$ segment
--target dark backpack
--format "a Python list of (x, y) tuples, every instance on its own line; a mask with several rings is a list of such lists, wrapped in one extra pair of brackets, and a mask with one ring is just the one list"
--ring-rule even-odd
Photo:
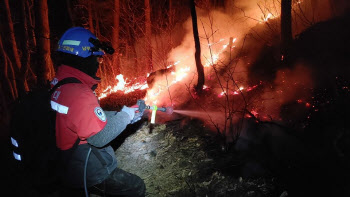
[(81, 83), (77, 78), (65, 78), (59, 82), (51, 89), (47, 88), (43, 88), (30, 91), (24, 96), (16, 101), (11, 119), (10, 128), (10, 137), (14, 162), (21, 176), (25, 176), (33, 185), (43, 187), (58, 181), (58, 174), (57, 168), (59, 164), (59, 150), (56, 146), (55, 127), (56, 113), (53, 109), (52, 111), (50, 102), (52, 93), (60, 86), (70, 83)]

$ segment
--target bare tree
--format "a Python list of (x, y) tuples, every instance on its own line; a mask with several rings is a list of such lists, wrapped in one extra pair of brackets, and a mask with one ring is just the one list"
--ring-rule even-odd
[[(75, 22), (73, 13), (72, 11), (71, 0), (66, 0), (67, 10), (69, 16), (71, 21), (72, 25), (75, 26)], [(91, 2), (90, 0), (89, 3), (89, 7), (91, 3)]]
[(292, 28), (291, 23), (292, 19), (291, 15), (292, 5), (292, 0), (282, 0), (281, 3), (281, 53), (283, 57), (284, 60), (288, 61), (290, 53), (289, 55), (289, 53), (293, 38), (292, 37)]
[(28, 13), (28, 22), (29, 28), (28, 26), (30, 42), (32, 47), (35, 48), (37, 43), (36, 42), (35, 32), (34, 29), (35, 29), (34, 26), (35, 25), (32, 15), (33, 12), (34, 14), (33, 7), (33, 2), (31, 1), (22, 0), (26, 2), (26, 9)]
[(223, 8), (225, 5), (225, 0), (211, 0), (211, 3), (212, 7), (218, 8), (221, 7)]
[[(20, 72), (21, 68), (21, 63), (16, 41), (10, 9), (9, 2), (8, 0), (5, 0), (1, 2), (2, 13), (6, 13), (3, 15), (4, 19), (2, 31), (4, 31), (4, 34), (7, 39), (4, 40), (4, 49), (10, 49), (6, 51), (6, 56), (8, 56), (10, 62), (7, 63), (10, 68), (11, 71), (12, 69), (17, 77), (11, 79), (12, 90), (15, 97), (17, 97), (19, 92), (21, 94), (25, 92), (24, 81), (23, 74), (22, 76)], [(14, 61), (14, 64), (10, 63)]]
[(112, 41), (112, 45), (116, 52), (113, 56), (112, 65), (113, 63), (113, 72), (114, 76), (120, 74), (120, 70), (119, 53), (119, 37), (120, 19), (120, 0), (115, 0), (114, 3), (114, 9), (113, 26)]
[(21, 42), (23, 43), (22, 50), (22, 56), (21, 61), (22, 67), (20, 71), (20, 74), (23, 75), (24, 83), (26, 91), (28, 91), (29, 90), (27, 82), (28, 69), (29, 71), (30, 69), (31, 56), (30, 43), (29, 35), (28, 24), (27, 13), (30, 14), (27, 9), (26, 2), (27, 1), (22, 0), (21, 3), (21, 13), (20, 11), (22, 23), (21, 30), (22, 33), (23, 31), (23, 37), (21, 37)]
[(36, 71), (37, 76), (37, 80), (38, 86), (43, 86), (50, 80), (54, 77), (54, 73), (53, 64), (50, 55), (51, 54), (50, 47), (50, 31), (49, 26), (48, 9), (47, 0), (38, 0), (36, 3), (36, 26), (37, 32), (36, 30), (37, 46), (37, 53), (38, 63)]
[(1, 86), (3, 90), (2, 94), (5, 101), (8, 101), (15, 100), (17, 96), (16, 88), (16, 84), (14, 80), (15, 77), (11, 61), (6, 52), (4, 48), (1, 36), (0, 34), (0, 62), (1, 60), (0, 69), (1, 75), (0, 82), (0, 86)]
[(145, 41), (146, 47), (145, 45), (146, 53), (148, 55), (146, 55), (148, 67), (148, 71), (150, 74), (153, 70), (152, 57), (152, 42), (151, 38), (152, 34), (151, 25), (151, 9), (150, 0), (145, 0)]
[(93, 22), (93, 16), (92, 18), (93, 14), (92, 15), (93, 10), (92, 12), (93, 1), (88, 1), (88, 16), (89, 26), (89, 30), (93, 33), (95, 33)]
[(195, 58), (198, 76), (198, 80), (195, 90), (196, 88), (197, 93), (201, 93), (202, 91), (205, 80), (204, 75), (204, 70), (203, 66), (201, 62), (201, 50), (199, 38), (197, 21), (197, 17), (194, 0), (190, 0), (190, 5), (192, 20), (193, 27), (193, 31), (195, 46)]

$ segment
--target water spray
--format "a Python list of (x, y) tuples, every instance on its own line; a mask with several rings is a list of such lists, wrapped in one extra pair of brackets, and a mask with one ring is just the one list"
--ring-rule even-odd
[(171, 115), (173, 112), (174, 111), (172, 107), (158, 107), (155, 105), (152, 106), (148, 105), (145, 104), (145, 101), (140, 99), (140, 100), (137, 101), (137, 105), (139, 109), (139, 111), (143, 113), (145, 109), (146, 110), (152, 110), (151, 120), (151, 124), (154, 124), (155, 122), (156, 112), (158, 111), (165, 112), (167, 114)]

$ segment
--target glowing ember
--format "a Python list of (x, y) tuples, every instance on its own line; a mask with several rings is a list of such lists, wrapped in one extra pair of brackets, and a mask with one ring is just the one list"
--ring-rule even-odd
[(258, 112), (257, 112), (253, 110), (251, 112), (255, 117), (258, 116)]
[[(217, 63), (220, 57), (220, 54), (228, 47), (230, 43), (227, 43), (222, 46), (222, 47), (218, 52), (211, 55), (211, 59), (210, 57), (203, 66), (205, 67), (209, 67), (212, 66)], [(215, 43), (208, 44), (209, 47), (212, 47), (214, 45), (224, 41), (226, 39), (219, 39), (221, 40)], [(232, 43), (236, 42), (237, 38), (234, 38), (232, 41)], [(232, 48), (231, 46), (231, 49), (235, 47), (234, 45)]]
[(217, 96), (220, 97), (221, 97), (225, 94), (227, 93), (224, 91), (222, 92)]
[(258, 85), (255, 85), (251, 87), (248, 87), (246, 91), (248, 92), (258, 87)]
[[(274, 13), (274, 14), (270, 12), (266, 15), (265, 12), (261, 18), (263, 21), (262, 21), (258, 23), (267, 22), (270, 20), (268, 19), (273, 19), (279, 17), (280, 15), (280, 13)], [(298, 6), (304, 1), (301, 0), (299, 0), (297, 1), (291, 5), (293, 6), (291, 7)]]
[(268, 13), (266, 17), (264, 19), (265, 23), (267, 21), (271, 18), (272, 20), (273, 16), (271, 13)]

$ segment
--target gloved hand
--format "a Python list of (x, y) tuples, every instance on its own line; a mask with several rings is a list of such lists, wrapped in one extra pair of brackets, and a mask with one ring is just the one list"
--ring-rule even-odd
[(141, 120), (142, 116), (143, 116), (143, 112), (137, 112), (139, 113), (135, 113), (135, 115), (133, 119), (131, 120), (131, 124), (132, 124), (140, 120)]
[(121, 111), (125, 112), (129, 115), (130, 119), (131, 122), (133, 120), (135, 116), (135, 111), (139, 110), (137, 109), (139, 108), (132, 108), (125, 106), (124, 105)]

